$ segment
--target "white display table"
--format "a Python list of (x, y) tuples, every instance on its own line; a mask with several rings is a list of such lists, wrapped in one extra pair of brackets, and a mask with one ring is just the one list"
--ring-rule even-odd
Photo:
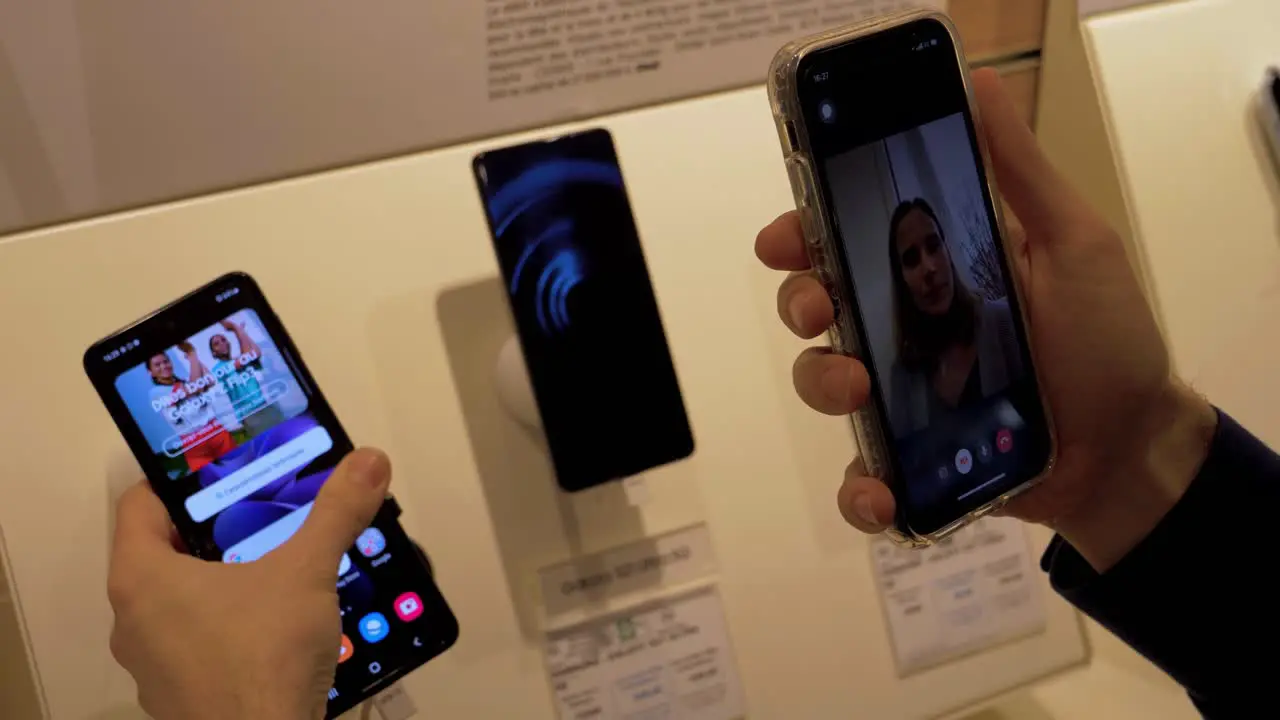
[(0, 319), (10, 352), (0, 353), (0, 520), (50, 714), (56, 720), (136, 716), (133, 685), (107, 652), (111, 617), (104, 590), (111, 486), (132, 480), (138, 471), (80, 368), (81, 352), (96, 338), (228, 269), (246, 269), (258, 278), (354, 439), (389, 449), (407, 527), (432, 554), (437, 576), (462, 625), (459, 646), (405, 681), (426, 716), (460, 718), (553, 718), (537, 630), (536, 569), (586, 551), (700, 522), (708, 525), (720, 563), (720, 588), (752, 718), (921, 718), (957, 708), (1082, 661), (1087, 653), (1075, 613), (1038, 580), (1050, 613), (1047, 633), (911, 677), (898, 680), (872, 582), (866, 540), (842, 524), (833, 499), (852, 446), (847, 423), (803, 408), (790, 387), (790, 366), (799, 347), (775, 318), (776, 275), (759, 266), (751, 250), (756, 231), (792, 203), (763, 90), (753, 89), (602, 119), (614, 131), (698, 444), (695, 458), (649, 475), (649, 503), (629, 508), (616, 486), (560, 500), (543, 457), (498, 407), (490, 370), (510, 327), (469, 165), (475, 145), (399, 159), (0, 240)]

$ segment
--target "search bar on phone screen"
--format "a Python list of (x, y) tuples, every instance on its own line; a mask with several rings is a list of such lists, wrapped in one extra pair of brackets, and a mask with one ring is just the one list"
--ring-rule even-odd
[(278, 448), (273, 450), (219, 481), (189, 496), (185, 502), (186, 509), (195, 522), (203, 522), (239, 501), (249, 496), (283, 476), (315, 460), (333, 447), (332, 438), (324, 427), (315, 427)]

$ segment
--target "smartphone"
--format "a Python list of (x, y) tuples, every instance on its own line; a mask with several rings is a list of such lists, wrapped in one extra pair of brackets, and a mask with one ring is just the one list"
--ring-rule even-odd
[(579, 491), (687, 457), (694, 451), (694, 441), (612, 138), (606, 130), (598, 129), (486, 152), (475, 157), (473, 167), (559, 486), (568, 492)]
[[(305, 520), (324, 481), (353, 446), (256, 282), (246, 274), (234, 273), (218, 279), (94, 344), (84, 355), (85, 371), (169, 514), (189, 552), (202, 559), (231, 563), (253, 562), (285, 542)], [(389, 497), (372, 523), (334, 569), (343, 627), (341, 646), (335, 648), (335, 681), (328, 695), (328, 718), (337, 716), (451, 647), (458, 637), (458, 623), (433, 580), (429, 565), (398, 523), (399, 506)]]
[(1033, 359), (1018, 277), (1012, 272), (998, 197), (978, 131), (980, 124), (959, 39), (949, 19), (941, 12), (922, 10), (888, 16), (790, 43), (776, 55), (769, 73), (769, 93), (811, 261), (836, 306), (836, 321), (828, 332), (835, 350), (861, 358), (872, 379), (871, 403), (852, 418), (859, 450), (869, 471), (886, 480), (895, 495), (899, 512), (891, 535), (900, 542), (925, 546), (999, 507), (1043, 478), (1055, 459), (1054, 432)]

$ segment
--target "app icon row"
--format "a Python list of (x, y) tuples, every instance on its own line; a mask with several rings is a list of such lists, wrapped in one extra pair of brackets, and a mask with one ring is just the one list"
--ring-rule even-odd
[[(995, 451), (1005, 455), (1013, 450), (1013, 436), (1011, 431), (1007, 429), (1002, 429), (997, 432), (995, 440), (994, 451), (992, 445), (986, 442), (979, 443), (976, 449), (977, 460), (984, 464), (991, 461)], [(974, 452), (967, 448), (960, 448), (954, 458), (955, 471), (962, 475), (967, 475), (973, 470), (975, 458)], [(938, 468), (937, 472), (939, 479), (946, 480), (950, 475), (950, 469), (944, 464)]]
[[(365, 643), (376, 644), (385, 639), (391, 632), (391, 627), (386, 617), (382, 613), (374, 611), (365, 615), (358, 621), (358, 630)], [(424, 611), (420, 597), (416, 593), (407, 592), (400, 595), (394, 602), (394, 612), (401, 622), (410, 622), (420, 617)], [(351, 658), (354, 653), (354, 647), (349, 637), (343, 633), (338, 660), (340, 664)]]

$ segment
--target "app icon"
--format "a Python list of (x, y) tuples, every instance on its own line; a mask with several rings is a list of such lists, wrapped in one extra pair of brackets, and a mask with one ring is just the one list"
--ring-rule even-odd
[(368, 669), (370, 673), (375, 675), (380, 673), (382, 669), (381, 664), (375, 661), (369, 664)]
[(338, 573), (339, 577), (345, 575), (350, 571), (352, 563), (348, 554), (344, 553), (341, 558)]
[(944, 465), (937, 467), (937, 473), (938, 479), (944, 481), (948, 479), (950, 475), (950, 471), (948, 467)]
[(352, 642), (346, 634), (341, 635), (341, 641), (340, 650), (338, 658), (338, 663), (340, 664), (351, 658), (354, 651)]
[(1009, 453), (1013, 448), (1013, 437), (1011, 431), (1007, 429), (1000, 429), (996, 436), (996, 446), (1000, 453)]
[(359, 631), (364, 640), (369, 643), (377, 643), (384, 639), (389, 633), (389, 626), (385, 616), (377, 612), (366, 614), (359, 622)]
[(819, 105), (819, 112), (823, 122), (829, 124), (834, 123), (836, 119), (836, 108), (833, 102), (829, 100), (823, 100)]
[(417, 618), (423, 613), (423, 607), (420, 598), (416, 593), (410, 592), (406, 592), (397, 598), (394, 605), (396, 614), (401, 621), (408, 622)]
[(384, 536), (378, 529), (370, 527), (361, 533), (356, 542), (357, 547), (363, 556), (368, 557), (373, 557), (383, 552), (386, 546), (386, 541)]
[(993, 448), (989, 443), (983, 442), (979, 444), (977, 451), (978, 460), (984, 464), (990, 462), (993, 456)]
[(973, 464), (973, 460), (972, 455), (969, 450), (963, 448), (957, 452), (955, 459), (955, 466), (958, 472), (962, 475), (966, 475), (972, 470)]

